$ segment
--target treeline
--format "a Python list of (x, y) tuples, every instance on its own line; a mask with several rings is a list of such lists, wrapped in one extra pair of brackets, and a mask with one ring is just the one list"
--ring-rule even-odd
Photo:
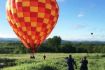
[[(52, 53), (50, 52), (54, 53), (52, 52), (61, 53), (105, 53), (105, 43), (91, 42), (77, 42), (63, 41), (62, 40), (59, 36), (55, 36), (52, 38), (47, 39), (38, 49), (37, 52), (49, 52)], [(8, 52), (8, 54), (11, 53), (17, 54), (18, 53), (29, 53), (30, 51), (30, 50), (25, 48), (23, 44), (20, 42), (13, 42), (15, 43), (9, 42), (3, 42), (5, 43), (0, 43), (0, 53), (2, 53), (7, 54)]]

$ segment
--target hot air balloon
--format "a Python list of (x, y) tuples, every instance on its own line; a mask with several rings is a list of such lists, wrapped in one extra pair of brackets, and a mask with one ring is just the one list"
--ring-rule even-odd
[(93, 33), (90, 34), (93, 35)]
[(59, 8), (57, 3), (56, 0), (7, 0), (6, 10), (7, 18), (8, 21), (13, 30), (19, 38), (26, 48), (27, 48), (31, 49), (32, 53), (35, 53), (38, 47), (46, 38), (51, 32), (55, 26), (57, 22), (59, 15)]

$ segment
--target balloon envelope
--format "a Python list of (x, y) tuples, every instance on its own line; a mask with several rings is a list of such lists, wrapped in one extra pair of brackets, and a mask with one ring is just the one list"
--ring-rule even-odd
[(57, 0), (7, 0), (6, 10), (7, 16), (8, 22), (9, 20), (10, 26), (11, 26), (13, 30), (20, 39), (25, 46), (25, 47), (30, 48), (37, 48), (34, 46), (37, 46), (41, 44), (51, 32), (57, 22), (59, 14), (59, 10), (58, 5), (56, 1)]

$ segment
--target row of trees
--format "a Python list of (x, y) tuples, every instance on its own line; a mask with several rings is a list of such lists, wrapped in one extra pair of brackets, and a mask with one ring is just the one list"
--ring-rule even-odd
[(64, 41), (63, 43), (60, 37), (56, 36), (55, 36), (52, 38), (47, 39), (46, 43), (42, 44), (41, 47), (40, 46), (38, 51), (41, 52), (57, 52), (72, 53), (105, 53), (105, 43), (97, 42), (69, 42), (71, 41), (66, 42)]
[[(80, 43), (74, 42), (68, 42), (70, 41), (66, 42), (62, 42), (61, 38), (57, 36), (52, 37), (54, 38), (50, 38), (48, 39), (39, 47), (37, 52), (55, 52), (70, 53), (105, 53), (105, 43), (97, 43), (89, 42), (91, 43), (85, 42), (78, 42)], [(30, 50), (25, 48), (23, 44), (20, 42), (16, 43), (0, 43), (0, 53), (29, 53)]]

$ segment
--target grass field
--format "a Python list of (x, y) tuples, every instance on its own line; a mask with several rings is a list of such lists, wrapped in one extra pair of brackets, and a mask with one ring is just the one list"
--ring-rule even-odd
[[(47, 58), (46, 59), (45, 61), (43, 58), (44, 53), (37, 53), (36, 55), (36, 59), (30, 59), (29, 56), (31, 55), (27, 54), (0, 54), (0, 70), (67, 70), (67, 64), (65, 58), (66, 57), (70, 54), (58, 53), (46, 53)], [(105, 54), (88, 54), (88, 58), (89, 64), (88, 66), (89, 70), (105, 70)], [(87, 56), (87, 54), (83, 53), (79, 54), (72, 54), (72, 55), (75, 59), (78, 66), (78, 69), (75, 70), (79, 70), (80, 66), (80, 61), (83, 56)]]

